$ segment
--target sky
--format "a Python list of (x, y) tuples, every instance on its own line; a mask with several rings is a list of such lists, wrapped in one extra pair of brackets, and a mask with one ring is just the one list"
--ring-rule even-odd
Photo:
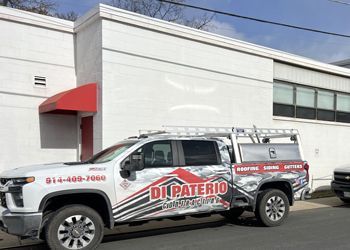
[[(343, 2), (348, 2), (349, 5), (335, 2), (331, 0), (187, 0), (186, 3), (199, 6), (242, 15), (300, 26), (343, 34), (350, 35), (350, 0), (340, 0)], [(214, 18), (211, 25), (210, 32), (242, 40), (306, 57), (329, 63), (350, 58), (350, 38), (345, 38), (309, 32), (271, 25), (217, 14)], [(72, 10), (82, 15), (98, 3), (109, 1), (107, 0), (57, 0), (59, 11), (66, 12)], [(187, 16), (198, 15), (198, 11), (188, 9), (186, 12)]]

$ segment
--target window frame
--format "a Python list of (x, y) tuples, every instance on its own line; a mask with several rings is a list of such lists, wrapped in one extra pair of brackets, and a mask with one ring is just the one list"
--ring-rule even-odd
[[(347, 121), (339, 121), (338, 115), (348, 116), (350, 117), (350, 112), (346, 112), (337, 110), (338, 95), (346, 95), (350, 97), (350, 93), (328, 89), (317, 87), (310, 86), (289, 82), (284, 81), (282, 80), (274, 79), (273, 83), (282, 84), (293, 86), (293, 99), (294, 103), (293, 105), (276, 102), (273, 99), (273, 116), (287, 117), (300, 119), (333, 122), (350, 123), (350, 119)], [(315, 104), (315, 108), (300, 106), (302, 105), (297, 105), (297, 87), (304, 88), (313, 89), (315, 92), (314, 100)], [(318, 95), (319, 91), (323, 91), (333, 93), (334, 102), (333, 109), (324, 109), (318, 107)], [(298, 109), (313, 109), (315, 113), (314, 118), (309, 118), (297, 117)], [(278, 114), (275, 114), (277, 107), (284, 107), (283, 106), (290, 107), (288, 108), (294, 107), (294, 116), (287, 115), (283, 115), (283, 112), (278, 112)], [(322, 118), (324, 119), (320, 119), (321, 115), (318, 114), (322, 112), (333, 112), (333, 120)]]
[[(217, 165), (221, 165), (222, 163), (222, 161), (218, 146), (217, 142), (214, 140), (204, 140), (196, 139), (193, 139), (189, 140), (178, 140), (177, 142), (178, 150), (179, 162), (179, 166), (191, 166), (196, 167), (200, 166)], [(215, 154), (216, 154), (217, 164), (198, 164), (194, 165), (192, 164), (190, 165), (186, 164), (184, 151), (183, 149), (182, 142), (185, 141), (201, 141), (210, 142), (214, 144)]]

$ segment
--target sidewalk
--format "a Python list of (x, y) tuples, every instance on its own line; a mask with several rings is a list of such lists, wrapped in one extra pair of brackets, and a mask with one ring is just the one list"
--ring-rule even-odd
[[(219, 215), (213, 215), (213, 216), (202, 218), (194, 218), (190, 217), (183, 221), (173, 221), (167, 220), (160, 222), (156, 221), (152, 221), (148, 223), (141, 226), (137, 226), (131, 227), (127, 225), (123, 225), (113, 230), (106, 230), (105, 235), (127, 233), (139, 231), (144, 230), (150, 230), (155, 229), (172, 227), (184, 225), (195, 224), (208, 223), (218, 221), (224, 219)], [(324, 198), (312, 199), (305, 201), (296, 201), (294, 205), (290, 210), (292, 212), (306, 210), (314, 209), (331, 207), (342, 206), (343, 204), (338, 198), (334, 197)], [(17, 237), (9, 235), (3, 232), (0, 232), (0, 249), (7, 249), (11, 247), (28, 246), (42, 243), (42, 241), (34, 241), (29, 239), (21, 240)]]

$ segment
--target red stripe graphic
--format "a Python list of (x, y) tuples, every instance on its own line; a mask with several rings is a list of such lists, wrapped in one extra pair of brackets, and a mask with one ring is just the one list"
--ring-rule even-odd
[[(178, 178), (186, 182), (187, 183), (203, 183), (211, 180), (215, 178), (215, 177), (204, 179), (203, 179), (196, 175), (186, 170), (181, 168), (177, 168), (177, 169), (170, 173), (171, 174), (175, 174), (179, 177)], [(145, 187), (133, 194), (119, 202), (116, 205), (121, 203), (132, 198), (141, 193), (149, 190), (150, 187), (156, 186), (161, 183), (169, 179), (169, 177), (163, 177), (158, 180)]]
[(300, 171), (304, 171), (304, 163), (302, 162), (296, 162), (276, 163), (269, 162), (267, 163), (258, 163), (240, 164), (234, 165), (235, 173), (238, 174), (251, 174), (256, 173), (275, 172), (281, 172)]

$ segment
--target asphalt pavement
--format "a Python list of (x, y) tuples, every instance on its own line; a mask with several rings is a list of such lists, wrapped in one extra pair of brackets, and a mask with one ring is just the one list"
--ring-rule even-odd
[(118, 236), (106, 238), (107, 242), (101, 245), (100, 250), (125, 249), (134, 250), (172, 250), (179, 249), (184, 250), (235, 249), (328, 249), (350, 249), (350, 206), (343, 206), (339, 207), (333, 207), (312, 209), (292, 212), (284, 225), (272, 228), (261, 227), (254, 218), (247, 214), (236, 223), (232, 224), (224, 220), (219, 220), (201, 224), (181, 226), (162, 230), (157, 230), (140, 233), (133, 233), (122, 236)]
[[(262, 227), (255, 219), (252, 213), (245, 213), (236, 223), (230, 223), (218, 215), (202, 218), (190, 218), (180, 221), (165, 220), (160, 222), (155, 221), (139, 226), (120, 226), (112, 231), (107, 231), (103, 242), (97, 250), (134, 250), (174, 250), (179, 249), (183, 250), (230, 249), (341, 249), (350, 249), (350, 206), (346, 206), (335, 197), (296, 202), (292, 209), (288, 219), (282, 226), (272, 228)], [(46, 245), (40, 242), (37, 246), (23, 246), (17, 249), (27, 249), (38, 250), (47, 249)], [(11, 243), (9, 238), (4, 237), (3, 242), (0, 242), (0, 249), (5, 242), (8, 247), (12, 244), (16, 245), (15, 242)], [(19, 244), (32, 244), (32, 241), (27, 240)]]

